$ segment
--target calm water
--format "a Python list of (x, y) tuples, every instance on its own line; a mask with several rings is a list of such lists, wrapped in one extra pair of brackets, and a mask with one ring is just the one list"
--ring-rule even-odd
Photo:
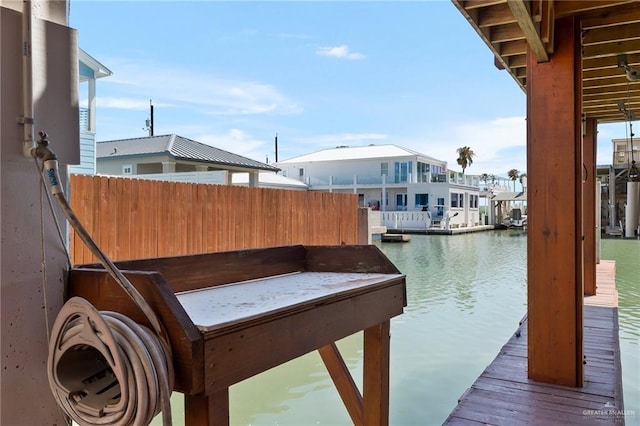
[[(526, 310), (526, 236), (516, 231), (502, 231), (450, 236), (413, 236), (409, 244), (381, 244), (381, 248), (390, 259), (407, 277), (408, 305), (404, 314), (393, 319), (391, 328), (390, 421), (392, 425), (440, 425), (456, 405), (458, 397), (469, 387), (492, 360), (517, 327)], [(231, 424), (238, 425), (350, 425), (350, 420), (318, 354), (314, 352), (234, 386), (230, 389), (231, 407)], [(635, 411), (636, 415), (626, 420), (628, 425), (640, 424), (640, 351), (639, 346), (640, 330), (640, 240), (603, 240), (602, 245), (602, 259), (617, 259), (617, 283), (620, 295), (620, 328), (626, 409)], [(358, 334), (337, 343), (357, 383), (362, 379), (362, 335)], [(177, 393), (174, 397), (175, 424), (181, 424), (182, 398)]]

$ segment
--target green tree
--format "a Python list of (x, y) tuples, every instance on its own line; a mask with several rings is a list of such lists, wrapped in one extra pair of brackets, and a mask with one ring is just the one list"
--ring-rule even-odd
[[(522, 185), (523, 183), (523, 179), (527, 177), (527, 173), (525, 172), (524, 172), (519, 175), (519, 181)], [(524, 189), (524, 184), (523, 187)]]
[(484, 173), (479, 176), (479, 177), (482, 182), (484, 182), (485, 187), (486, 189), (489, 179), (490, 179), (489, 174), (485, 173)]
[(519, 177), (520, 176), (520, 172), (516, 169), (512, 169), (508, 171), (508, 175), (509, 179), (513, 181), (514, 188), (514, 192), (516, 191), (515, 187), (516, 183), (516, 181)]
[(456, 163), (462, 167), (462, 173), (464, 174), (466, 168), (470, 166), (473, 162), (473, 158), (475, 155), (474, 151), (468, 146), (464, 146), (457, 149), (458, 158)]

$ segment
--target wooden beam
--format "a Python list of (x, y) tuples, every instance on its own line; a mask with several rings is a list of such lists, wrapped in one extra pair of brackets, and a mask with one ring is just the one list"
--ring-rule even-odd
[(634, 40), (639, 38), (640, 30), (640, 23), (629, 23), (629, 24), (606, 27), (600, 28), (596, 28), (584, 31), (583, 36), (583, 45), (586, 46), (604, 43), (616, 43), (629, 40)]
[(491, 27), (490, 35), (490, 39), (492, 43), (500, 43), (510, 41), (523, 40), (525, 36), (520, 27), (516, 22), (512, 24), (508, 24)]
[(589, 118), (584, 120), (583, 151), (583, 162), (584, 166), (583, 177), (583, 216), (584, 220), (583, 224), (584, 228), (583, 232), (584, 238), (584, 296), (596, 295), (596, 231), (600, 232), (596, 228), (596, 181), (595, 177), (597, 168), (596, 164), (597, 136), (597, 121)]
[(465, 0), (467, 1), (463, 1), (463, 6), (464, 8), (469, 10), (478, 8), (482, 8), (503, 3), (507, 0)]
[[(593, 58), (589, 58), (583, 59), (583, 70), (587, 71), (594, 70), (612, 68), (618, 68), (617, 57), (615, 56), (606, 56), (608, 57)], [(627, 54), (627, 60), (629, 65), (640, 65), (640, 54), (636, 53), (637, 54)]]
[(640, 88), (628, 91), (624, 90), (614, 91), (610, 91), (602, 93), (583, 94), (583, 104), (587, 105), (591, 103), (599, 102), (604, 101), (608, 99), (625, 99), (629, 96), (633, 99), (640, 99)]
[(335, 343), (331, 343), (318, 349), (322, 359), (351, 418), (352, 422), (357, 426), (363, 425), (363, 399)]
[(513, 56), (509, 58), (508, 63), (509, 67), (513, 69), (513, 68), (517, 68), (526, 67), (526, 55), (523, 55), (519, 56)]
[(527, 158), (529, 218), (528, 227), (528, 257), (527, 261), (528, 289), (528, 374), (532, 380), (569, 386), (583, 386), (582, 311), (583, 286), (582, 211), (581, 85), (580, 30), (578, 23), (572, 17), (556, 21), (556, 49), (549, 62), (539, 63), (532, 49), (528, 52), (527, 77)]
[(478, 27), (484, 27), (516, 23), (517, 21), (507, 4), (500, 4), (480, 9), (478, 21)]
[(619, 6), (613, 9), (607, 9), (599, 10), (582, 17), (581, 21), (583, 29), (587, 29), (612, 25), (618, 25), (635, 22), (640, 22), (640, 9), (637, 3), (630, 3), (630, 4)]
[(629, 40), (617, 42), (604, 43), (584, 46), (583, 51), (583, 58), (615, 57), (618, 55), (623, 53), (630, 54), (640, 53), (640, 39), (636, 39), (634, 40)]
[(564, 17), (574, 15), (585, 12), (601, 9), (612, 8), (621, 5), (634, 2), (634, 0), (563, 0), (561, 1), (555, 1), (556, 17)]
[(368, 328), (364, 332), (364, 361), (363, 384), (363, 408), (364, 424), (368, 426), (387, 426), (389, 423), (389, 371), (390, 349), (390, 321), (388, 320), (373, 327)]
[(591, 79), (584, 82), (584, 88), (589, 89), (601, 87), (623, 86), (626, 88), (627, 86), (632, 87), (635, 89), (640, 86), (640, 82), (629, 82), (626, 77), (625, 73), (620, 73), (608, 78)]
[(513, 41), (509, 42), (501, 43), (497, 49), (499, 54), (503, 57), (519, 55), (526, 55), (527, 51), (527, 45), (526, 41), (522, 39), (522, 40)]
[(531, 49), (534, 53), (539, 62), (545, 62), (549, 60), (549, 58), (543, 42), (533, 21), (527, 5), (523, 0), (508, 0), (507, 3), (510, 9), (517, 21), (518, 26), (524, 35)]

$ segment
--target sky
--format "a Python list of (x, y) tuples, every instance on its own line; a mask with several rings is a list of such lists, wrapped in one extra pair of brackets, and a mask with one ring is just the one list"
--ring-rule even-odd
[[(149, 103), (154, 102), (154, 134), (176, 134), (263, 162), (276, 161), (274, 137), (277, 133), (279, 161), (324, 149), (345, 145), (395, 144), (448, 162), (448, 168), (461, 171), (456, 163), (458, 147), (470, 146), (476, 155), (466, 173), (506, 176), (511, 168), (526, 173), (526, 96), (509, 74), (495, 68), (492, 53), (450, 1), (332, 1), (254, 1), (114, 1), (70, 0), (70, 25), (78, 30), (78, 45), (114, 73), (97, 81), (97, 141), (147, 136), (145, 120), (149, 118)], [(612, 138), (625, 138), (625, 123), (598, 126), (598, 164), (612, 164)], [(81, 93), (81, 106), (86, 106), (86, 96)]]

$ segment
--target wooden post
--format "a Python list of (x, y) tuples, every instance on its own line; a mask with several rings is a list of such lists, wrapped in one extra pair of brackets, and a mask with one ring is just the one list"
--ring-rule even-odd
[(364, 331), (364, 356), (363, 389), (363, 410), (364, 424), (367, 426), (387, 426), (389, 423), (389, 371), (390, 349), (390, 321), (388, 320), (369, 328)]
[(185, 425), (196, 426), (225, 426), (229, 424), (229, 394), (227, 389), (219, 391), (212, 395), (201, 394), (199, 395), (185, 395)]
[(362, 245), (366, 245), (371, 243), (370, 239), (368, 217), (368, 208), (358, 208), (358, 223), (357, 244)]
[(583, 137), (583, 159), (584, 165), (583, 188), (584, 248), (584, 295), (589, 296), (596, 294), (596, 232), (601, 232), (596, 227), (596, 215), (600, 213), (600, 206), (596, 206), (596, 169), (597, 121), (594, 119), (589, 118), (585, 120), (585, 131)]
[(579, 22), (573, 17), (556, 20), (555, 50), (549, 62), (538, 63), (530, 49), (527, 54), (527, 131), (528, 219), (528, 376), (534, 380), (570, 386), (583, 386), (582, 304), (583, 300), (583, 231), (581, 111), (581, 59)]

